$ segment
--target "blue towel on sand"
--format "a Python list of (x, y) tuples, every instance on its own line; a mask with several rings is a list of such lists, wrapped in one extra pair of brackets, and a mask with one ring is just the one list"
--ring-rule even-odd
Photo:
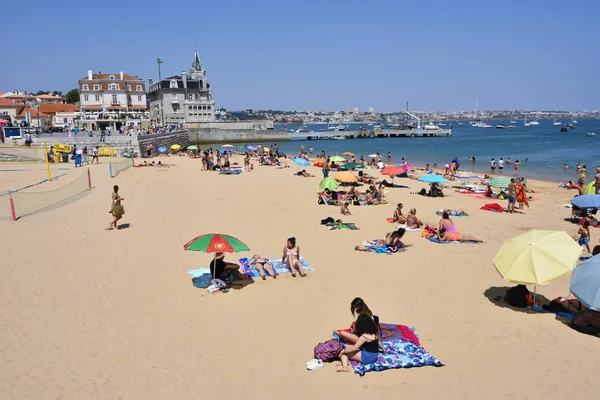
[[(450, 217), (455, 218), (466, 218), (469, 216), (467, 215), (450, 215)], [(435, 211), (432, 213), (437, 216), (442, 216), (439, 214)]]
[[(249, 276), (254, 277), (260, 277), (259, 273), (253, 268), (249, 267), (248, 263), (250, 259), (244, 258), (240, 258), (239, 262), (243, 269), (243, 273)], [(268, 259), (273, 265), (273, 267), (278, 274), (290, 273), (289, 269), (282, 265), (281, 258), (277, 259)], [(302, 265), (304, 271), (314, 271), (314, 269), (300, 256), (300, 261)], [(264, 271), (266, 275), (269, 276), (268, 272)]]
[(440, 244), (479, 244), (478, 242), (472, 241), (449, 241), (441, 242), (438, 238), (434, 236), (435, 237), (428, 237), (427, 239), (432, 242)]
[(193, 276), (192, 281), (193, 285), (198, 288), (207, 288), (210, 284), (212, 277), (209, 268), (201, 268), (196, 270), (188, 270), (187, 272)]

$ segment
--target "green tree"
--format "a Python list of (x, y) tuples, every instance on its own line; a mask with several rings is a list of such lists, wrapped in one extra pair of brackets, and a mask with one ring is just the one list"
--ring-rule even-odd
[(79, 101), (79, 93), (78, 89), (71, 89), (66, 95), (66, 99), (67, 103), (72, 104), (74, 104)]
[(49, 94), (51, 92), (47, 91), (40, 90), (38, 91), (34, 94), (36, 96)]

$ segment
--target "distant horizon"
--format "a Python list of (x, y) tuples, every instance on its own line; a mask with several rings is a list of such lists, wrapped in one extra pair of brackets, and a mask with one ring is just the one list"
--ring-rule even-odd
[[(59, 9), (49, 2), (23, 8), (23, 3), (9, 2), (3, 8), (5, 15), (25, 17), (6, 18), (3, 22), (3, 31), (16, 33), (2, 48), (6, 57), (0, 77), (0, 91), (71, 90), (88, 70), (121, 71), (145, 79), (158, 79), (157, 57), (162, 60), (161, 73), (163, 78), (189, 70), (196, 48), (207, 73), (216, 106), (231, 109), (331, 110), (374, 109), (378, 112), (395, 112), (403, 109), (407, 100), (413, 110), (474, 110), (477, 97), (480, 110), (594, 110), (600, 108), (600, 80), (596, 71), (600, 61), (600, 27), (595, 19), (600, 13), (600, 1), (582, 0), (573, 8), (558, 0), (505, 1), (500, 3), (457, 4), (439, 0), (415, 4), (386, 0), (373, 4), (350, 0), (342, 4), (308, 0), (291, 12), (275, 0), (259, 0), (255, 2), (199, 3), (183, 0), (170, 15), (164, 3), (157, 0), (132, 0), (119, 4), (119, 10), (69, 0)], [(110, 21), (125, 15), (141, 15), (124, 21), (117, 30), (101, 24), (97, 29), (78, 29), (79, 21)]]

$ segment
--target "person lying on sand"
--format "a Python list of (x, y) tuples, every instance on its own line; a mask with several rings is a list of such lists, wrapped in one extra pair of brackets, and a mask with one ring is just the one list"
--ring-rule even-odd
[(413, 207), (409, 212), (408, 216), (406, 218), (406, 223), (407, 227), (416, 229), (421, 227), (424, 223), (416, 216), (417, 210)]
[[(370, 316), (374, 320), (377, 325), (379, 325), (379, 317), (373, 314), (362, 298), (356, 297), (351, 303), (351, 312), (354, 318), (364, 314)], [(350, 333), (346, 330), (334, 330), (332, 334), (336, 335), (345, 342), (352, 344), (354, 344), (360, 339), (356, 334), (356, 321), (353, 321), (350, 326)]]
[(366, 174), (362, 171), (359, 171), (358, 174), (358, 182), (364, 183), (367, 184), (371, 184), (375, 183), (375, 179)]
[(402, 203), (398, 203), (393, 215), (393, 222), (396, 222), (401, 224), (405, 224), (406, 222), (406, 218), (402, 213), (403, 204)]
[(355, 326), (358, 340), (355, 344), (344, 349), (339, 353), (340, 361), (338, 372), (349, 372), (349, 360), (357, 361), (364, 364), (371, 364), (377, 361), (379, 348), (383, 353), (387, 352), (378, 335), (379, 327), (369, 315), (365, 314), (360, 314), (357, 319)]
[(450, 241), (469, 242), (471, 241), (480, 243), (484, 241), (474, 238), (465, 236), (460, 234), (454, 223), (450, 218), (449, 212), (443, 211), (442, 218), (439, 223), (438, 236), (440, 242)]
[(295, 174), (295, 175), (305, 177), (314, 177), (314, 175), (312, 175), (306, 172), (306, 170), (302, 170)]
[(358, 198), (359, 194), (356, 188), (357, 187), (352, 186), (346, 194), (344, 194), (343, 199), (349, 201), (353, 201), (353, 200)]
[(460, 209), (454, 210), (446, 209), (438, 210), (437, 209), (436, 214), (441, 216), (445, 212), (446, 212), (451, 216), (466, 216), (470, 215), (461, 208)]
[(258, 272), (262, 279), (262, 280), (266, 280), (265, 271), (267, 271), (275, 280), (278, 276), (277, 272), (274, 269), (273, 264), (267, 259), (261, 257), (257, 255), (253, 255), (253, 256), (248, 263), (249, 266), (255, 268)]
[(170, 164), (164, 164), (160, 161), (159, 160), (156, 166), (157, 167), (169, 168), (170, 166)]

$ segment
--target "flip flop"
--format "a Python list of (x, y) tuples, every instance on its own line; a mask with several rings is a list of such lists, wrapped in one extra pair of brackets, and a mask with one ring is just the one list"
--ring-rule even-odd
[(315, 370), (319, 369), (323, 367), (323, 362), (320, 360), (316, 360), (318, 361), (309, 365), (307, 365), (307, 369), (310, 370)]

